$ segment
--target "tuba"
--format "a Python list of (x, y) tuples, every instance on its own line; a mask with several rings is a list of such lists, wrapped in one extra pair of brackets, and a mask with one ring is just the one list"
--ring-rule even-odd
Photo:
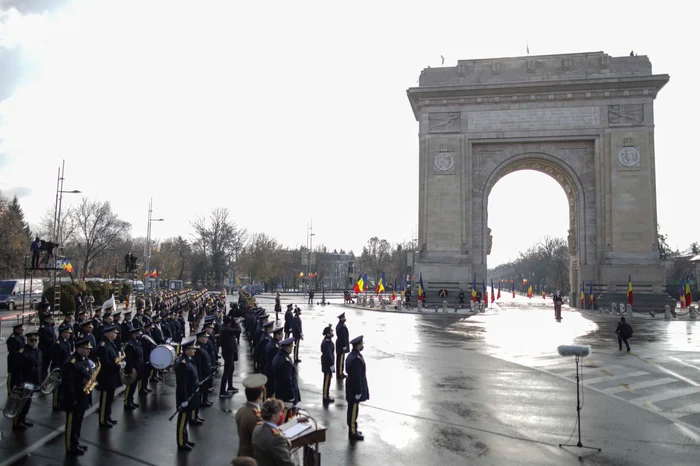
[(84, 394), (89, 395), (94, 389), (97, 385), (97, 381), (96, 379), (101, 369), (101, 365), (99, 361), (96, 366), (92, 360), (88, 360), (92, 373), (90, 377), (86, 383), (83, 389)]
[(126, 354), (122, 351), (119, 356), (115, 361), (116, 364), (120, 365), (120, 379), (123, 385), (132, 385), (137, 379), (138, 374), (136, 368), (132, 368), (132, 371), (128, 374), (125, 373), (125, 368), (126, 364), (125, 360)]
[(9, 419), (13, 419), (20, 414), (28, 399), (32, 398), (33, 392), (36, 391), (36, 385), (29, 383), (25, 383), (21, 386), (18, 386), (13, 389), (7, 401), (3, 411), (4, 416)]
[(62, 381), (61, 376), (61, 372), (59, 368), (54, 369), (44, 381), (39, 388), (39, 391), (44, 395), (48, 395), (52, 394)]

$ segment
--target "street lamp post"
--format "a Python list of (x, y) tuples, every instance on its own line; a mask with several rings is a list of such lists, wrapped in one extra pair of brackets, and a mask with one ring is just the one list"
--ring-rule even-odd
[(58, 171), (56, 198), (52, 236), (53, 236), (52, 240), (54, 243), (61, 244), (61, 220), (62, 200), (62, 196), (64, 193), (71, 194), (79, 194), (82, 192), (78, 190), (73, 190), (69, 191), (63, 190), (63, 186), (65, 170), (65, 160), (62, 161), (62, 166)]
[[(145, 270), (147, 275), (146, 278), (147, 278), (146, 283), (149, 282), (148, 278), (150, 278), (150, 270), (151, 248), (151, 222), (161, 222), (165, 220), (163, 218), (153, 219), (152, 216), (152, 197), (149, 203), (148, 218), (147, 233), (146, 256), (146, 265)], [(157, 279), (156, 284), (157, 286)]]

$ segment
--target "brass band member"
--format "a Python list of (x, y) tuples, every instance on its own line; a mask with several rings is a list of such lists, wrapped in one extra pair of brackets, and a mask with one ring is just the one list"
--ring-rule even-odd
[(86, 393), (85, 388), (91, 378), (93, 371), (87, 356), (92, 348), (90, 340), (86, 338), (76, 341), (76, 349), (69, 359), (63, 366), (61, 372), (62, 376), (63, 396), (63, 408), (66, 413), (65, 439), (67, 455), (83, 455), (88, 447), (80, 445), (79, 441), (84, 414), (89, 405), (90, 393)]
[(330, 396), (329, 390), (333, 372), (335, 372), (335, 348), (333, 342), (334, 331), (330, 323), (323, 331), (324, 338), (321, 345), (321, 350), (322, 354), (321, 359), (322, 367), (322, 371), (324, 375), (323, 388), (323, 400), (324, 406), (335, 401)]
[(182, 352), (176, 364), (176, 403), (178, 408), (177, 427), (176, 434), (178, 450), (183, 451), (190, 451), (196, 442), (189, 442), (187, 427), (191, 413), (198, 408), (200, 399), (198, 395), (199, 383), (198, 370), (194, 363), (193, 358), (198, 347), (196, 343), (195, 337), (189, 337), (182, 342)]
[[(26, 334), (27, 344), (21, 349), (11, 355), (12, 363), (10, 369), (12, 376), (12, 382), (13, 388), (18, 386), (22, 387), (26, 382), (34, 385), (38, 388), (41, 382), (41, 354), (38, 349), (39, 335), (37, 332), (31, 332)], [(13, 430), (25, 430), (34, 424), (25, 420), (29, 411), (32, 400), (30, 396), (26, 401), (21, 412), (13, 419)]]
[(114, 397), (115, 390), (119, 386), (120, 368), (120, 352), (114, 342), (117, 336), (118, 330), (116, 326), (112, 325), (103, 327), (104, 336), (97, 350), (97, 356), (102, 368), (97, 379), (101, 392), (99, 411), (99, 425), (103, 428), (112, 428), (118, 421), (111, 419), (112, 404)]

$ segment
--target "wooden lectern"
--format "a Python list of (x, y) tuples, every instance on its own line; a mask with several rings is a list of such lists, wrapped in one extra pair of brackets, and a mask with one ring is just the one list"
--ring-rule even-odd
[[(305, 421), (311, 427), (296, 436), (289, 438), (293, 450), (302, 448), (303, 454), (302, 466), (321, 466), (321, 455), (318, 448), (318, 444), (326, 441), (326, 427), (317, 424), (312, 420)], [(296, 417), (291, 420), (277, 427), (284, 432), (299, 423)]]

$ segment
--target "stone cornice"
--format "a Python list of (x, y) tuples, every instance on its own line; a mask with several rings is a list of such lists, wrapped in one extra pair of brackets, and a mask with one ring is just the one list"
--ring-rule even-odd
[(649, 97), (653, 99), (669, 80), (669, 74), (642, 76), (529, 82), (455, 86), (424, 86), (408, 89), (407, 94), (413, 110), (415, 118), (419, 118), (420, 107), (428, 105), (455, 106), (489, 104), (543, 102), (565, 100), (586, 100), (637, 97)]

